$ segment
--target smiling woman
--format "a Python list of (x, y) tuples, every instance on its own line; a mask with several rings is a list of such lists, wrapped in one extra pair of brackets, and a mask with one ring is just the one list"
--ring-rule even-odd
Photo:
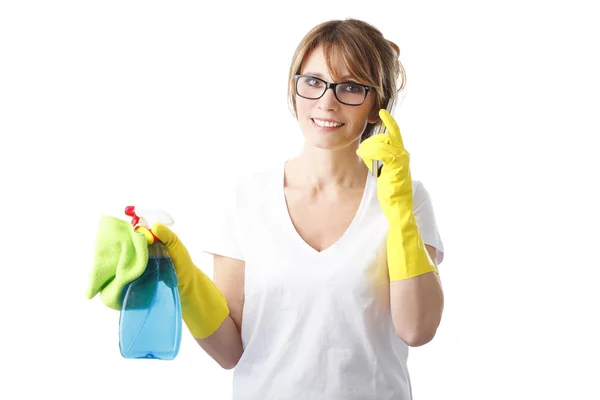
[[(379, 120), (376, 96), (369, 96), (369, 92), (376, 94), (373, 86), (361, 84), (345, 64), (343, 56), (339, 49), (330, 48), (332, 54), (328, 56), (326, 52), (327, 46), (320, 44), (309, 53), (300, 67), (300, 73), (294, 75), (293, 81), (295, 93), (293, 104), (295, 115), (299, 122), (307, 142), (318, 148), (333, 149), (344, 147), (357, 140), (364, 131), (368, 124), (374, 124)], [(331, 83), (337, 78), (330, 75), (339, 75), (344, 81), (337, 83)], [(332, 67), (337, 73), (331, 72)]]
[[(443, 245), (437, 229), (431, 200), (423, 184), (411, 179), (409, 159), (396, 121), (381, 107), (399, 91), (396, 82), (405, 80), (397, 46), (384, 38), (377, 28), (363, 21), (349, 19), (324, 22), (311, 30), (297, 48), (289, 71), (290, 106), (304, 136), (304, 144), (297, 155), (280, 165), (241, 177), (228, 211), (204, 242), (204, 251), (214, 255), (214, 284), (202, 277), (179, 240), (173, 238), (172, 254), (182, 289), (190, 293), (211, 293), (210, 301), (191, 301), (181, 306), (200, 346), (224, 368), (234, 368), (233, 399), (410, 399), (411, 387), (407, 366), (408, 346), (420, 346), (432, 340), (442, 317), (443, 297), (437, 267), (443, 256)], [(374, 159), (384, 162), (379, 177), (368, 173)], [(389, 134), (371, 136), (374, 125), (381, 122), (388, 128)]]
[[(289, 73), (289, 82), (288, 95), (289, 105), (293, 115), (297, 117), (296, 96), (305, 97), (300, 93), (302, 88), (297, 85), (297, 78), (301, 70), (308, 76), (320, 78), (325, 86), (327, 82), (322, 80), (324, 76), (320, 73), (307, 67), (307, 59), (319, 47), (325, 69), (337, 82), (350, 81), (361, 82), (363, 88), (369, 88), (364, 91), (364, 98), (359, 102), (345, 102), (350, 105), (360, 105), (370, 91), (374, 92), (374, 108), (378, 110), (406, 86), (406, 76), (404, 68), (399, 59), (401, 49), (393, 42), (386, 39), (377, 28), (358, 20), (348, 19), (344, 21), (332, 21), (318, 25), (305, 36), (298, 46), (294, 54)], [(373, 134), (374, 124), (369, 123), (363, 134), (362, 140)], [(339, 90), (335, 90), (337, 96)], [(325, 90), (330, 87), (326, 85)]]

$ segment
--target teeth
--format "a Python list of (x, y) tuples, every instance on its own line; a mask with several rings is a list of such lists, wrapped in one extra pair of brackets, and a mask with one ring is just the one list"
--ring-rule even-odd
[(314, 122), (318, 125), (322, 127), (338, 127), (344, 124), (341, 123), (333, 122), (319, 120), (317, 119), (313, 119)]

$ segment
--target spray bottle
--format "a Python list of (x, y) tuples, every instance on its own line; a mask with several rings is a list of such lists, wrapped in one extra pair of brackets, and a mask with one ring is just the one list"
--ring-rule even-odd
[[(170, 360), (174, 359), (178, 355), (182, 333), (182, 317), (180, 300), (177, 286), (178, 282), (174, 266), (165, 246), (155, 235), (154, 243), (149, 246), (149, 251), (147, 267), (140, 277), (126, 286), (120, 314), (119, 327), (119, 344), (122, 357), (131, 359), (142, 358)], [(152, 223), (159, 222), (167, 226), (174, 224), (172, 218), (165, 212), (161, 210), (146, 210), (129, 206), (125, 210), (125, 214), (132, 217), (132, 226), (142, 226), (149, 230)]]

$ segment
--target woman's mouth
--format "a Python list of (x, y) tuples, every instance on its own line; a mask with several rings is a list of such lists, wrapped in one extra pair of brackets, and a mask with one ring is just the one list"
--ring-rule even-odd
[(343, 123), (334, 121), (315, 119), (317, 118), (311, 118), (311, 120), (316, 127), (327, 130), (329, 131), (334, 130), (344, 125)]

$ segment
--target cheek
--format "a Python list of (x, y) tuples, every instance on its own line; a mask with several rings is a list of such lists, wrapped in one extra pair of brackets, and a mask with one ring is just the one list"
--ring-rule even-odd
[(305, 99), (297, 97), (296, 100), (296, 110), (298, 118), (299, 119), (306, 119), (310, 113), (310, 111), (313, 105), (314, 101), (312, 101)]

